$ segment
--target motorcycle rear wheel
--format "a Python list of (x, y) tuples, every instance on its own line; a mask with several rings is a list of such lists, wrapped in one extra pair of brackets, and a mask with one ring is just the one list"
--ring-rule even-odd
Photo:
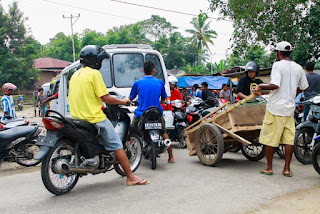
[(67, 193), (73, 189), (77, 182), (79, 178), (79, 174), (72, 174), (69, 176), (58, 174), (54, 172), (54, 162), (60, 158), (58, 157), (64, 156), (65, 159), (70, 155), (69, 162), (71, 158), (71, 155), (75, 155), (74, 148), (70, 142), (66, 141), (60, 141), (54, 147), (49, 150), (47, 155), (43, 159), (41, 169), (41, 174), (43, 183), (47, 190), (53, 194), (58, 195), (62, 195)]
[(311, 164), (312, 162), (312, 152), (310, 148), (310, 145), (312, 141), (314, 133), (314, 130), (310, 128), (303, 128), (301, 129), (296, 131), (294, 145), (294, 154), (298, 161), (303, 164)]
[(276, 150), (276, 152), (281, 159), (285, 159), (285, 145), (282, 144), (280, 145), (279, 146)]
[(184, 134), (183, 131), (184, 133), (184, 129), (182, 128), (180, 128), (178, 132), (179, 137), (178, 141), (179, 139), (179, 146), (182, 148), (187, 148), (187, 146)]
[(27, 157), (25, 158), (16, 158), (16, 162), (20, 165), (28, 167), (37, 165), (42, 161), (40, 160), (35, 160), (36, 153), (39, 152), (39, 147), (33, 143), (32, 142), (28, 142), (30, 143), (21, 144), (15, 149), (17, 154), (16, 155), (18, 156), (23, 155)]
[(156, 161), (157, 156), (156, 151), (156, 144), (153, 142), (151, 142), (151, 146), (150, 157), (151, 169), (155, 170), (157, 165), (157, 159)]
[[(141, 140), (138, 135), (133, 134), (128, 139), (124, 148), (126, 154), (127, 154), (130, 166), (131, 171), (134, 172), (137, 170), (140, 165), (142, 158), (142, 144)], [(124, 171), (119, 163), (113, 164), (116, 171), (119, 175), (124, 176), (126, 175)], [(132, 139), (132, 143), (130, 145), (130, 139)]]
[(320, 174), (320, 143), (318, 143), (314, 148), (314, 149), (312, 153), (312, 163), (315, 170)]

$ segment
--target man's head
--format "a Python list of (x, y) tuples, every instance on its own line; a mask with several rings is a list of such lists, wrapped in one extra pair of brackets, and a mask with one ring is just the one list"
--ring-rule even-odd
[(3, 83), (2, 89), (6, 95), (12, 95), (14, 90), (18, 89), (17, 88), (14, 84), (10, 83), (5, 83), (4, 85)]
[(293, 51), (292, 45), (288, 42), (284, 41), (277, 43), (275, 47), (274, 46), (273, 50), (276, 54), (276, 58), (278, 62), (279, 61), (283, 59), (289, 59), (292, 51)]
[(192, 87), (192, 88), (194, 92), (199, 88), (198, 84), (194, 84)]
[(208, 86), (207, 82), (202, 82), (201, 85), (201, 90), (207, 90)]
[(222, 90), (227, 91), (228, 91), (228, 85), (227, 84), (223, 84), (222, 86)]
[(247, 76), (251, 79), (255, 79), (256, 77), (259, 73), (259, 66), (256, 62), (250, 61), (252, 62), (248, 62), (245, 67), (245, 72)]
[(314, 64), (312, 62), (308, 61), (307, 63), (306, 61), (305, 68), (307, 72), (313, 72), (314, 68)]
[(150, 75), (154, 76), (156, 71), (155, 70), (155, 66), (153, 62), (149, 61), (148, 61), (144, 63), (144, 67), (143, 72), (144, 70), (145, 75)]
[(109, 56), (105, 51), (104, 49), (99, 47), (100, 46), (92, 45), (86, 45), (80, 52), (80, 62), (84, 67), (87, 66), (98, 70), (101, 68), (103, 59), (108, 59), (109, 57)]
[(44, 90), (41, 86), (39, 89), (40, 94), (43, 95), (44, 91)]

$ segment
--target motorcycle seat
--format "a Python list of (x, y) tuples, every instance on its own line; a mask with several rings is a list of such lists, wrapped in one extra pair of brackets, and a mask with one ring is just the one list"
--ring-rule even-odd
[(37, 128), (34, 126), (18, 126), (20, 127), (16, 127), (3, 131), (0, 132), (0, 142), (11, 141), (15, 140), (16, 139), (21, 137), (26, 136), (33, 133)]
[(98, 131), (96, 127), (92, 124), (84, 120), (73, 118), (66, 118), (69, 120), (78, 127), (78, 128), (87, 130), (89, 132), (94, 133)]
[(8, 125), (6, 124), (19, 121), (22, 121), (26, 119), (24, 118), (16, 118), (16, 119), (2, 120), (1, 119), (1, 123), (4, 125)]

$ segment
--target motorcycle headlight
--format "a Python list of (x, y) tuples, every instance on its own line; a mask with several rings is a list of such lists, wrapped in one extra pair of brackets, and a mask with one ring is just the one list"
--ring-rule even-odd
[(160, 133), (157, 131), (150, 131), (149, 135), (152, 141), (156, 141), (160, 139)]

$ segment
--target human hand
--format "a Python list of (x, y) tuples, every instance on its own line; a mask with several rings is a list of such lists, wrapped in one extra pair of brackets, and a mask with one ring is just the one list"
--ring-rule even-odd
[(254, 94), (257, 95), (261, 95), (261, 90), (262, 90), (260, 86), (259, 85), (257, 86), (256, 87), (254, 91)]
[(129, 97), (124, 97), (126, 98), (122, 99), (122, 104), (126, 105), (130, 105), (131, 103), (131, 101)]

